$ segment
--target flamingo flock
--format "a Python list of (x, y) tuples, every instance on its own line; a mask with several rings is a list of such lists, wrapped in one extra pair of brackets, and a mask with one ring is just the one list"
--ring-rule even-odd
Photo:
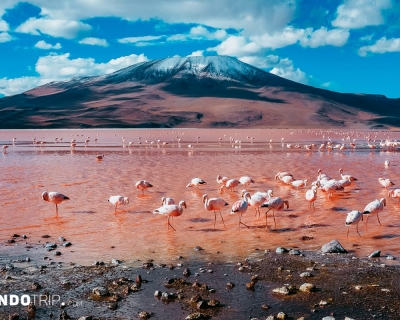
[[(203, 179), (195, 177), (185, 186), (194, 189), (198, 192), (206, 185), (208, 194), (204, 192), (201, 198), (205, 210), (214, 214), (214, 231), (217, 224), (217, 214), (219, 214), (222, 224), (226, 228), (223, 210), (230, 204), (221, 197), (227, 194), (232, 198), (233, 194), (242, 196), (232, 204), (230, 214), (238, 215), (239, 229), (243, 226), (248, 228), (252, 227), (248, 222), (244, 223), (243, 218), (249, 207), (254, 207), (255, 216), (261, 217), (261, 211), (265, 208), (265, 226), (268, 227), (268, 213), (272, 212), (275, 228), (279, 219), (278, 212), (289, 208), (289, 200), (274, 195), (273, 190), (250, 190), (257, 187), (256, 181), (248, 175), (232, 178), (230, 174), (226, 176), (217, 175), (216, 181), (219, 186), (214, 189), (219, 196), (209, 196), (209, 186)], [(328, 199), (335, 199), (340, 198), (343, 191), (355, 184), (359, 183), (359, 179), (339, 168), (334, 170), (332, 177), (321, 170), (318, 171), (315, 180), (303, 178), (297, 179), (288, 171), (280, 171), (274, 176), (280, 188), (292, 189), (291, 193), (300, 194), (304, 191), (304, 197), (311, 215), (317, 210), (315, 204), (321, 195), (326, 194)], [(282, 147), (286, 149), (300, 149), (309, 151), (316, 150), (321, 152), (325, 150), (329, 152), (335, 150), (341, 151), (358, 148), (361, 140), (359, 136), (349, 135), (343, 138), (341, 143), (334, 143), (330, 137), (324, 138), (323, 143), (319, 144), (308, 143), (303, 145), (287, 142), (282, 138), (280, 142)], [(376, 217), (380, 225), (379, 213), (386, 207), (387, 203), (385, 198), (378, 198), (366, 204), (364, 210), (354, 209), (349, 211), (345, 220), (347, 228), (347, 237), (351, 226), (355, 226), (357, 234), (361, 236), (358, 227), (359, 223), (365, 221), (367, 227), (369, 217)], [(163, 197), (161, 207), (151, 211), (155, 214), (159, 214), (167, 217), (167, 229), (171, 228), (176, 231), (171, 222), (172, 217), (177, 217), (183, 215), (183, 210), (188, 208), (183, 199), (177, 205), (173, 198)], [(375, 134), (366, 137), (366, 146), (371, 149), (379, 149), (393, 151), (398, 149), (400, 143), (389, 137), (380, 141)], [(71, 198), (56, 191), (50, 192), (44, 191), (41, 199), (56, 206), (56, 214), (58, 215), (58, 205)], [(400, 198), (400, 189), (389, 189), (396, 184), (389, 178), (385, 177), (377, 177), (378, 182), (386, 191), (388, 198)], [(121, 207), (129, 205), (129, 197), (116, 195), (109, 197), (108, 202), (114, 206), (114, 212), (121, 211)], [(158, 139), (150, 140), (144, 140), (143, 145), (151, 148), (156, 147), (163, 149), (168, 147), (168, 142)], [(155, 186), (146, 180), (138, 180), (134, 186), (143, 194), (149, 194), (148, 189)], [(229, 142), (236, 147), (241, 148), (246, 144), (240, 140), (230, 137)], [(98, 141), (88, 136), (84, 141), (85, 147), (89, 147), (90, 143)], [(385, 160), (384, 165), (388, 173), (393, 167), (389, 160)], [(71, 149), (78, 147), (76, 139), (72, 139), (70, 143)], [(46, 140), (38, 141), (34, 138), (33, 143), (42, 145), (46, 144)], [(182, 139), (177, 136), (171, 142), (180, 144)], [(9, 145), (4, 145), (2, 149), (3, 153), (7, 153)], [(96, 160), (100, 161), (104, 160), (104, 155), (97, 155)], [(55, 143), (61, 143), (63, 138), (54, 138)], [(131, 141), (127, 148), (134, 148), (135, 142)], [(276, 145), (273, 139), (269, 139), (269, 146)], [(247, 136), (248, 143), (253, 143), (254, 138)], [(123, 145), (129, 141), (122, 137)], [(16, 138), (13, 138), (12, 145), (16, 144)], [(201, 138), (197, 136), (196, 141), (198, 144)], [(193, 145), (188, 145), (189, 149), (193, 150)], [(219, 142), (223, 141), (223, 138), (219, 138)], [(136, 143), (141, 146), (142, 141)]]

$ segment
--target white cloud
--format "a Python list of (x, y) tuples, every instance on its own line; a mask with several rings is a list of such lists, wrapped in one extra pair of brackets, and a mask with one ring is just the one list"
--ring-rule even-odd
[[(0, 18), (0, 31), (9, 31), (9, 27), (7, 23), (8, 22), (6, 22)], [(1, 14), (0, 16), (1, 18)]]
[(191, 53), (191, 54), (186, 57), (202, 56), (203, 56), (204, 50), (198, 50)]
[(382, 37), (382, 38), (378, 40), (375, 44), (368, 46), (364, 46), (359, 49), (358, 54), (361, 56), (366, 56), (368, 52), (374, 53), (378, 53), (395, 52), (400, 52), (400, 38), (396, 38), (386, 39), (386, 37)]
[(40, 40), (33, 46), (40, 49), (48, 50), (51, 49), (57, 49), (55, 50), (61, 49), (61, 45), (62, 44), (58, 43), (54, 45), (52, 45), (48, 43), (47, 44), (44, 40)]
[(198, 25), (200, 26), (192, 27), (189, 33), (189, 37), (193, 39), (199, 38), (200, 39), (210, 39), (223, 40), (227, 35), (226, 31), (222, 29), (217, 30), (213, 32), (211, 32), (206, 28), (202, 26)]
[(0, 43), (4, 42), (8, 42), (14, 39), (9, 33), (5, 32), (0, 32)]
[(310, 28), (306, 28), (304, 36), (300, 40), (300, 44), (304, 47), (308, 46), (312, 48), (329, 45), (336, 46), (340, 47), (347, 43), (348, 37), (349, 39), (350, 34), (348, 30), (338, 29), (327, 30), (324, 26), (319, 29), (314, 31)]
[(26, 33), (34, 35), (46, 34), (55, 37), (63, 37), (68, 39), (72, 39), (76, 37), (82, 33), (86, 33), (91, 30), (91, 26), (87, 24), (83, 23), (79, 21), (67, 20), (56, 19), (42, 18), (37, 19), (35, 18), (31, 18), (16, 28), (16, 32)]
[(0, 79), (0, 94), (8, 95), (20, 93), (52, 81), (59, 81), (78, 76), (89, 76), (107, 74), (140, 62), (147, 61), (147, 57), (142, 54), (138, 55), (134, 54), (113, 59), (112, 59), (106, 63), (96, 63), (93, 58), (82, 58), (70, 59), (70, 53), (60, 55), (56, 54), (52, 54), (39, 58), (35, 66), (35, 70), (40, 75), (37, 77), (24, 77), (12, 79), (4, 78)]
[(150, 35), (148, 36), (130, 37), (129, 37), (118, 39), (118, 42), (123, 43), (132, 43), (134, 44), (140, 42), (148, 42), (161, 39), (165, 37), (164, 35), (154, 36)]
[(271, 70), (270, 73), (274, 74), (281, 77), (300, 83), (304, 84), (308, 84), (309, 80), (306, 74), (298, 68), (296, 70), (292, 65), (291, 67), (283, 68), (276, 67)]
[(80, 44), (94, 45), (106, 47), (108, 46), (108, 42), (104, 39), (97, 38), (93, 37), (88, 37), (79, 41)]
[(391, 8), (391, 0), (346, 0), (344, 4), (340, 5), (337, 9), (337, 15), (336, 19), (332, 21), (332, 26), (348, 29), (353, 29), (362, 28), (368, 26), (380, 25), (384, 23), (384, 18), (382, 14), (383, 10)]

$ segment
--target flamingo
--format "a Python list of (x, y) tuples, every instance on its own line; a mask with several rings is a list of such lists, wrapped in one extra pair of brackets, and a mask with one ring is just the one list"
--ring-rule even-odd
[(316, 185), (320, 187), (320, 188), (323, 192), (327, 192), (329, 198), (332, 196), (334, 191), (340, 191), (344, 190), (344, 188), (338, 181), (334, 180), (330, 180), (322, 184), (318, 180)]
[(386, 168), (387, 167), (388, 167), (390, 163), (390, 161), (389, 160), (385, 160), (384, 164)]
[[(352, 224), (356, 224), (356, 230), (360, 237), (361, 237), (358, 230), (358, 223), (363, 220), (363, 213), (357, 210), (353, 210), (347, 214), (346, 221), (346, 226), (348, 226), (348, 227)], [(348, 228), (347, 233), (347, 237), (348, 239), (349, 229), (351, 228)]]
[(175, 204), (174, 200), (171, 198), (166, 197), (162, 197), (162, 205), (165, 206)]
[(167, 224), (168, 230), (170, 225), (175, 232), (177, 230), (171, 225), (169, 221), (170, 217), (178, 216), (182, 215), (183, 211), (183, 206), (186, 210), (187, 207), (185, 201), (181, 200), (178, 205), (174, 204), (170, 205), (166, 205), (159, 208), (153, 211), (153, 214), (161, 214), (168, 217)]
[(232, 207), (231, 214), (233, 214), (238, 213), (239, 221), (239, 231), (240, 229), (240, 225), (242, 224), (248, 228), (250, 227), (240, 221), (243, 214), (247, 211), (248, 205), (248, 199), (250, 199), (251, 198), (250, 193), (246, 192), (243, 195), (243, 199), (235, 202)]
[(275, 179), (278, 180), (282, 180), (283, 177), (287, 176), (291, 176), (293, 179), (293, 175), (288, 172), (279, 172), (275, 175)]
[(144, 190), (149, 189), (147, 188), (153, 187), (153, 185), (147, 181), (145, 180), (141, 180), (137, 182), (136, 181), (135, 187), (136, 185), (136, 188), (142, 191), (142, 194), (144, 194)]
[(379, 199), (381, 200), (377, 200), (377, 199), (371, 202), (364, 208), (363, 214), (367, 215), (366, 226), (367, 226), (369, 214), (370, 215), (376, 214), (379, 224), (381, 224), (378, 216), (379, 212), (383, 210), (384, 206), (386, 206), (386, 200), (383, 198)]
[[(257, 216), (257, 212), (258, 213), (260, 217), (260, 207), (263, 203), (271, 198), (273, 194), (272, 190), (268, 190), (268, 192), (257, 192), (252, 195), (249, 201), (249, 205), (255, 208), (255, 213)], [(242, 196), (247, 192), (246, 190), (242, 190)]]
[(2, 151), (3, 153), (7, 153), (7, 151), (8, 145), (3, 145), (2, 147)]
[(196, 188), (200, 185), (206, 184), (207, 183), (203, 180), (199, 178), (193, 178), (191, 181), (186, 187), (196, 187)]
[(234, 188), (240, 184), (240, 181), (235, 179), (231, 179), (227, 181), (226, 184), (221, 186), (220, 189), (221, 194), (224, 188), (229, 189), (232, 191), (234, 191)]
[(300, 188), (298, 187), (305, 187), (307, 185), (308, 181), (309, 180), (295, 180), (290, 183), (290, 184), (294, 187), (298, 189)]
[(216, 180), (217, 180), (218, 183), (222, 185), (225, 185), (226, 183), (229, 179), (228, 177), (224, 176), (220, 177), (222, 176), (218, 175)]
[(314, 202), (316, 201), (317, 197), (317, 186), (313, 185), (315, 186), (310, 187), (312, 188), (308, 190), (305, 195), (307, 201), (309, 201), (310, 210), (311, 212), (311, 206), (313, 206), (315, 211), (315, 206)]
[(42, 194), (42, 199), (45, 201), (50, 202), (56, 205), (56, 213), (58, 216), (58, 204), (62, 203), (65, 200), (69, 200), (70, 198), (58, 192), (50, 192), (44, 191)]
[(114, 196), (111, 196), (108, 201), (109, 202), (115, 206), (115, 210), (114, 213), (116, 213), (118, 205), (125, 205), (129, 204), (129, 198), (127, 197), (125, 197), (118, 195)]
[(253, 179), (251, 177), (247, 176), (241, 176), (243, 177), (239, 178), (240, 183), (244, 185), (245, 186), (247, 186), (252, 183), (254, 184), (255, 183)]
[(353, 181), (357, 181), (357, 179), (351, 175), (347, 174), (343, 174), (343, 169), (341, 168), (340, 167), (339, 172), (341, 175), (342, 180), (349, 180), (353, 182)]
[(400, 189), (396, 189), (394, 190), (390, 190), (388, 193), (388, 195), (389, 197), (398, 198), (400, 202)]
[(282, 182), (286, 184), (290, 184), (294, 181), (296, 180), (292, 177), (294, 176), (284, 176), (279, 180)]
[(215, 231), (216, 215), (216, 211), (218, 210), (219, 212), (225, 228), (226, 228), (222, 215), (220, 210), (225, 206), (229, 205), (226, 201), (220, 198), (208, 198), (208, 195), (206, 194), (205, 193), (202, 197), (204, 203), (205, 209), (209, 211), (213, 210), (214, 212), (215, 217), (214, 224), (214, 229)]
[(388, 179), (378, 178), (379, 183), (384, 187), (385, 187), (386, 190), (388, 186), (389, 187), (393, 185), (395, 185), (391, 180), (387, 178)]
[(266, 207), (270, 208), (266, 211), (266, 228), (267, 226), (267, 213), (271, 210), (273, 211), (273, 215), (275, 227), (276, 227), (276, 223), (274, 213), (275, 210), (279, 211), (285, 208), (284, 207), (286, 204), (286, 208), (289, 208), (289, 203), (287, 200), (283, 200), (279, 197), (274, 197), (269, 200), (261, 205), (261, 207)]
[(102, 155), (98, 155), (96, 156), (96, 160), (100, 161), (104, 159), (104, 154)]

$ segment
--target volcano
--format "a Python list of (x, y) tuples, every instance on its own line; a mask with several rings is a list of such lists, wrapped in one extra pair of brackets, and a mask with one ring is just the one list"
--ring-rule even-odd
[(168, 58), (139, 63), (107, 75), (88, 77), (79, 77), (60, 82), (52, 82), (17, 95), (0, 98), (1, 129), (48, 128), (168, 128), (175, 127), (198, 128), (224, 128), (228, 127), (249, 128), (328, 128), (336, 127), (349, 128), (392, 128), (400, 126), (400, 100), (387, 98), (381, 95), (339, 93), (293, 82), (257, 68), (229, 56), (210, 56), (204, 57)]

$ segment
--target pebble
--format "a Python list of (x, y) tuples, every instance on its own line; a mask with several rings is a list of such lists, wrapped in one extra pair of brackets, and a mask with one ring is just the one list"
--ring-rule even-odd
[(292, 255), (299, 255), (302, 253), (298, 250), (293, 250), (293, 249), (289, 251), (289, 254)]
[(199, 310), (208, 308), (208, 306), (207, 301), (206, 303), (203, 299), (202, 301), (199, 301), (196, 305), (197, 309), (199, 309)]
[(197, 245), (194, 249), (195, 251), (199, 251), (204, 250), (202, 247), (198, 246)]
[(62, 244), (64, 247), (68, 247), (72, 245), (72, 243), (68, 241)]
[(276, 320), (276, 317), (273, 315), (271, 315), (267, 317), (266, 320)]
[(95, 287), (92, 291), (92, 293), (98, 296), (107, 296), (109, 295), (109, 291), (104, 287)]
[(162, 292), (157, 290), (156, 290), (154, 294), (155, 297), (160, 297), (162, 294)]
[(113, 310), (119, 309), (118, 308), (118, 304), (115, 302), (108, 304), (108, 309)]
[(313, 275), (309, 272), (304, 272), (300, 274), (301, 279), (302, 278), (307, 277), (312, 277)]
[(262, 306), (261, 304), (261, 308), (264, 310), (268, 310), (270, 308), (267, 304), (263, 304)]
[(235, 284), (231, 282), (228, 282), (226, 286), (227, 286), (228, 289), (230, 289), (234, 288)]
[(375, 251), (368, 256), (369, 258), (380, 257), (380, 255), (381, 251), (379, 250), (377, 250)]
[(67, 240), (63, 237), (59, 237), (58, 240), (61, 242), (63, 242)]
[(92, 316), (82, 316), (77, 319), (79, 320), (92, 320)]
[(189, 315), (184, 319), (187, 320), (194, 320), (211, 319), (209, 318), (211, 317), (206, 314), (198, 312), (194, 312), (196, 313), (193, 313)]
[(347, 253), (347, 250), (345, 250), (338, 240), (332, 240), (332, 241), (326, 244), (325, 244), (321, 247), (321, 251), (324, 253)]
[(335, 318), (331, 316), (326, 316), (328, 317), (323, 317), (322, 320), (335, 320)]
[(395, 260), (395, 258), (391, 255), (389, 255), (385, 258), (388, 260)]
[(309, 283), (305, 283), (300, 286), (299, 290), (303, 292), (312, 292), (316, 290), (314, 289), (316, 289), (314, 284)]
[(279, 254), (287, 253), (288, 251), (287, 249), (282, 247), (278, 247), (276, 250), (276, 253)]
[(278, 320), (283, 320), (287, 319), (287, 315), (283, 312), (279, 312), (276, 317)]
[(122, 261), (117, 259), (112, 259), (111, 263), (115, 265), (118, 265), (122, 263)]
[(280, 288), (276, 288), (272, 290), (275, 293), (277, 293), (285, 295), (289, 295), (290, 293), (290, 292), (287, 286), (284, 286)]
[(149, 319), (151, 316), (151, 314), (145, 311), (141, 311), (138, 315), (139, 318), (144, 319)]
[(382, 290), (381, 288), (381, 291), (386, 292), (390, 292), (390, 290), (388, 289), (383, 288)]
[(362, 286), (358, 285), (354, 287), (355, 289), (359, 291), (360, 290), (362, 289)]

